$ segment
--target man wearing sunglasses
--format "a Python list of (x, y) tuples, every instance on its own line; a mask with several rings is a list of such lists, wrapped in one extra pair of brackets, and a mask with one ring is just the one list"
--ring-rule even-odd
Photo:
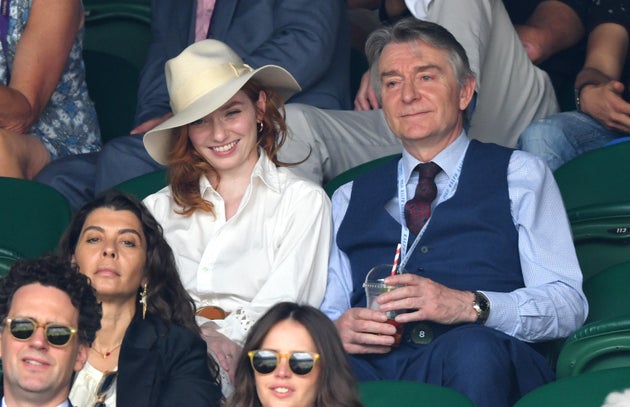
[(51, 256), (33, 260), (19, 260), (14, 263), (7, 276), (0, 280), (0, 355), (3, 371), (2, 406), (11, 407), (33, 406), (46, 407), (71, 407), (68, 395), (73, 374), (82, 368), (87, 359), (88, 349), (100, 327), (101, 310), (88, 279), (67, 262)]

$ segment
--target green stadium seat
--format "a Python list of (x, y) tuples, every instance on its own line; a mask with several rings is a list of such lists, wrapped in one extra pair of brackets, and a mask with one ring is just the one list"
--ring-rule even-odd
[(135, 196), (139, 199), (143, 199), (147, 196), (158, 191), (167, 185), (168, 185), (167, 170), (164, 169), (145, 174), (126, 181), (116, 186), (115, 189), (120, 191), (129, 193)]
[(332, 196), (335, 190), (344, 184), (353, 180), (359, 175), (371, 169), (384, 164), (392, 160), (400, 157), (400, 154), (394, 154), (369, 161), (349, 169), (338, 175), (324, 185), (324, 189), (330, 198)]
[(367, 381), (359, 383), (359, 389), (360, 397), (364, 407), (423, 406), (458, 407), (474, 407), (474, 404), (467, 397), (456, 391), (449, 388), (419, 382), (407, 381), (392, 381), (383, 380), (379, 381)]
[(574, 241), (578, 257), (585, 279), (589, 278), (602, 270), (619, 263), (630, 262), (630, 187), (630, 172), (627, 167), (628, 157), (630, 157), (630, 143), (626, 142), (608, 146), (585, 153), (566, 163), (553, 173), (558, 184), (566, 207), (573, 232)]
[(29, 258), (36, 257), (54, 251), (61, 235), (69, 223), (71, 216), (70, 206), (66, 198), (53, 188), (37, 182), (19, 179), (0, 177), (0, 227), (0, 248), (11, 255)]
[(85, 4), (86, 15), (83, 58), (86, 66), (86, 79), (89, 93), (95, 104), (103, 141), (106, 142), (112, 138), (127, 134), (132, 129), (136, 106), (139, 75), (144, 64), (151, 37), (151, 15), (149, 3), (113, 1), (101, 2), (91, 1)]
[(630, 387), (630, 367), (587, 373), (573, 377), (561, 379), (538, 388), (529, 393), (516, 403), (513, 407), (545, 407), (549, 406), (558, 407), (601, 407), (607, 395), (613, 391), (620, 391)]

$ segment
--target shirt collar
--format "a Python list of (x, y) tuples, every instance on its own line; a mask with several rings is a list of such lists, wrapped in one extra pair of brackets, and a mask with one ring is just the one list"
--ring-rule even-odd
[[(68, 399), (66, 399), (60, 404), (56, 407), (71, 407), (73, 406), (69, 403)], [(5, 398), (3, 395), (1, 406), (4, 407), (8, 407), (5, 400)]]
[[(449, 179), (453, 175), (462, 156), (466, 151), (470, 141), (467, 136), (466, 132), (463, 129), (459, 136), (450, 144), (430, 161), (432, 161), (439, 165), (442, 170), (447, 176)], [(407, 150), (403, 149), (402, 157), (403, 169), (403, 176), (406, 182), (408, 182), (416, 166), (422, 162), (413, 157)]]
[[(277, 167), (268, 157), (264, 150), (259, 149), (259, 158), (252, 172), (250, 180), (250, 185), (253, 184), (254, 179), (260, 179), (271, 191), (280, 192), (280, 181)], [(207, 192), (216, 193), (216, 192), (208, 179), (204, 174), (199, 180), (201, 197), (204, 197)]]

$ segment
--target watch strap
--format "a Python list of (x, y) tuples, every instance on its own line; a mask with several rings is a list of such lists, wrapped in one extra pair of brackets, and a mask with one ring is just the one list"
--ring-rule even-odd
[(596, 83), (592, 82), (585, 82), (574, 88), (574, 97), (576, 110), (579, 112), (582, 112), (582, 106), (581, 93), (584, 87), (591, 85), (597, 85)]

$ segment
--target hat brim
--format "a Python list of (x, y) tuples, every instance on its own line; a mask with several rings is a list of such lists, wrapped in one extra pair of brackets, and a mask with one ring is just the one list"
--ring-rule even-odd
[(264, 87), (274, 90), (284, 102), (302, 89), (298, 83), (288, 71), (278, 65), (266, 65), (213, 89), (209, 92), (196, 100), (170, 118), (146, 133), (143, 138), (143, 142), (148, 153), (154, 160), (163, 165), (168, 164), (169, 156), (176, 139), (174, 129), (191, 123), (204, 117), (218, 109), (237, 93), (249, 80), (256, 79)]

